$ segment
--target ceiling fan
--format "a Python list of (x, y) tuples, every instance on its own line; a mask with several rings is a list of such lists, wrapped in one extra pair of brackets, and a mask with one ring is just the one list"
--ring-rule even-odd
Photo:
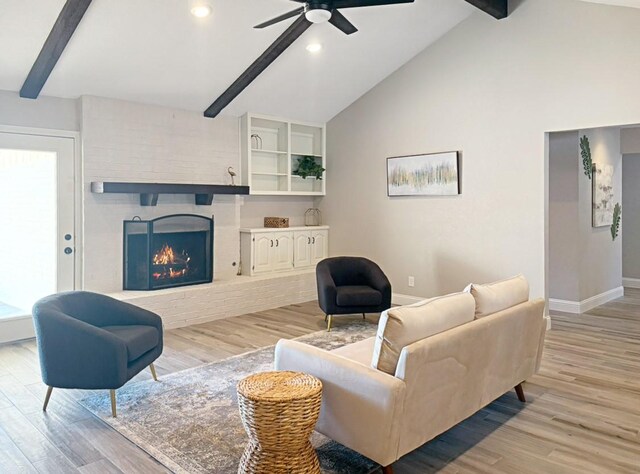
[(314, 0), (309, 1), (301, 0), (291, 0), (295, 2), (304, 4), (303, 6), (255, 26), (258, 29), (270, 26), (284, 20), (300, 15), (304, 15), (306, 19), (312, 23), (322, 23), (327, 21), (348, 35), (357, 32), (357, 28), (338, 11), (337, 9), (388, 5), (404, 3), (413, 3), (415, 0)]
[(298, 17), (255, 62), (248, 67), (234, 83), (204, 112), (205, 117), (215, 117), (292, 44), (299, 37), (314, 23), (328, 22), (349, 36), (359, 30), (341, 13), (339, 9), (412, 3), (416, 0), (290, 0), (303, 5), (293, 10), (255, 26), (254, 28), (261, 29), (294, 17)]

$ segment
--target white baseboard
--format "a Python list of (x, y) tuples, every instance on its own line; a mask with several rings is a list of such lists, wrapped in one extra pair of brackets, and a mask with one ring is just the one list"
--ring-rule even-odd
[(623, 287), (634, 288), (640, 288), (640, 279), (634, 278), (629, 278), (623, 277), (622, 280)]
[(3, 343), (12, 342), (24, 339), (35, 338), (35, 333), (31, 315), (17, 317), (0, 319), (0, 344)]
[(392, 295), (392, 304), (397, 305), (408, 305), (416, 303), (422, 301), (426, 298), (400, 294), (394, 293)]
[(621, 286), (594, 296), (579, 302), (575, 301), (562, 300), (558, 299), (549, 299), (549, 306), (550, 310), (570, 313), (575, 314), (579, 314), (584, 313), (596, 307), (621, 297), (624, 295), (624, 287)]

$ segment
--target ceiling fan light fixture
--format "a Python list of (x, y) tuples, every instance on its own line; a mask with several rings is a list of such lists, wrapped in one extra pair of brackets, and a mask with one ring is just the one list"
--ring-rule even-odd
[(321, 23), (329, 21), (333, 13), (327, 8), (323, 8), (323, 6), (308, 6), (305, 12), (305, 16), (307, 20), (313, 23)]
[(209, 2), (205, 0), (190, 0), (190, 11), (192, 15), (198, 18), (204, 18), (210, 16), (212, 12), (212, 8)]

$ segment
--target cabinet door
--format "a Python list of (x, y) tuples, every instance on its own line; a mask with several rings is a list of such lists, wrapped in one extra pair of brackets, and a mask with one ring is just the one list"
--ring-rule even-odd
[(292, 232), (272, 232), (272, 238), (274, 242), (274, 247), (272, 248), (274, 257), (272, 261), (272, 270), (288, 270), (293, 268), (293, 251), (294, 245)]
[(294, 232), (294, 268), (303, 268), (311, 265), (311, 233), (307, 231), (302, 231), (298, 232)]
[(253, 260), (253, 272), (258, 273), (271, 271), (273, 268), (273, 259), (275, 243), (273, 233), (257, 233), (253, 235), (253, 247), (254, 251)]
[(320, 230), (316, 231), (311, 231), (311, 264), (315, 265), (316, 264), (328, 256), (328, 230)]

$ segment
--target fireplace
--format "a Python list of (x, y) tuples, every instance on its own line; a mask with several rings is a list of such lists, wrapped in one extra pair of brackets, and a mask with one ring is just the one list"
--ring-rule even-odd
[(166, 216), (147, 221), (136, 218), (124, 222), (123, 243), (123, 289), (128, 290), (152, 290), (211, 282), (213, 278), (213, 219), (197, 215), (180, 214)]

